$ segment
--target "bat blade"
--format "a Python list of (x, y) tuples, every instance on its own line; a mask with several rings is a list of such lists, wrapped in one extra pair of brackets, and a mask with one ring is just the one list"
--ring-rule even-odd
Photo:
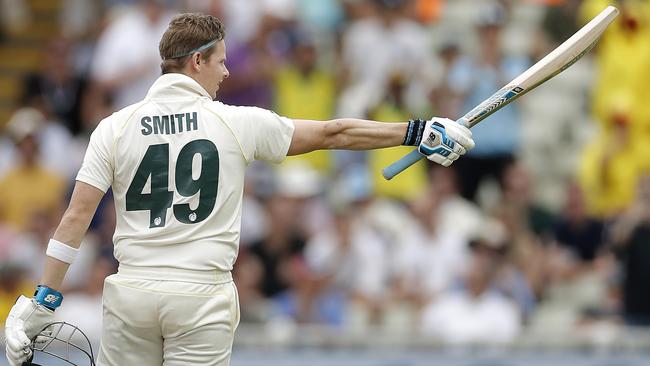
[[(568, 39), (532, 66), (460, 118), (456, 122), (466, 127), (470, 128), (526, 93), (552, 78), (572, 65), (593, 48), (610, 23), (615, 19), (619, 12), (615, 7), (609, 6), (600, 13)], [(389, 180), (424, 157), (416, 149), (382, 171), (384, 178)]]

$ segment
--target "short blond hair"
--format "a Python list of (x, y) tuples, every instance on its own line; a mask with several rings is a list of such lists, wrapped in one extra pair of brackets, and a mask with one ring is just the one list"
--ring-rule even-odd
[[(163, 74), (174, 72), (179, 72), (183, 67), (187, 58), (196, 50), (212, 42), (217, 42), (223, 40), (225, 36), (225, 32), (224, 27), (220, 20), (214, 16), (197, 13), (184, 13), (176, 16), (171, 20), (167, 29), (161, 39), (159, 46), (159, 52), (162, 59), (161, 68)], [(215, 47), (208, 47), (203, 53), (203, 58), (208, 60)]]

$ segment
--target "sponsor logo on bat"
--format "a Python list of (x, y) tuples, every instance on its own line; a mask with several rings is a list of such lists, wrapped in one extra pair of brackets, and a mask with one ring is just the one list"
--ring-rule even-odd
[(473, 115), (469, 120), (470, 125), (474, 121), (490, 114), (494, 111), (498, 109), (501, 105), (507, 102), (515, 97), (524, 90), (520, 87), (516, 87), (510, 90), (507, 90), (503, 93), (496, 93), (495, 96), (489, 99), (484, 103), (472, 110), (479, 113)]

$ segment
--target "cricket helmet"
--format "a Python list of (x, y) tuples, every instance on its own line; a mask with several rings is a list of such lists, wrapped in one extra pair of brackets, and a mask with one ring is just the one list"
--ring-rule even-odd
[[(23, 363), (23, 366), (47, 366), (48, 359), (51, 360), (55, 358), (63, 361), (70, 365), (77, 366), (95, 366), (94, 355), (90, 341), (86, 335), (76, 326), (66, 322), (52, 322), (44, 327), (35, 338), (32, 344), (33, 355), (31, 359), (27, 362)], [(34, 356), (37, 356), (39, 363), (33, 363)]]

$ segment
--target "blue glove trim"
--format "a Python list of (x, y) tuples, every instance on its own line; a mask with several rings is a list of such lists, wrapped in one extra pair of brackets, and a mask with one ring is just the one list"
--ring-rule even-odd
[(38, 303), (52, 310), (54, 310), (60, 306), (63, 300), (63, 295), (59, 292), (53, 289), (43, 285), (38, 285), (34, 294), (34, 300)]
[(452, 152), (455, 145), (455, 141), (447, 135), (445, 127), (441, 124), (437, 122), (433, 122), (431, 126), (432, 128), (440, 133), (441, 141), (436, 144), (436, 134), (432, 133), (428, 136), (425, 144), (420, 144), (418, 148), (419, 152), (424, 155), (428, 156), (434, 154), (438, 154), (444, 157), (448, 157)]
[(444, 126), (437, 122), (433, 122), (435, 123), (431, 126), (435, 129), (441, 133), (442, 139), (442, 144), (443, 144), (451, 149), (453, 149), (455, 145), (455, 141), (453, 139), (449, 138), (447, 134), (446, 135), (446, 130)]
[(443, 147), (445, 146), (438, 146), (432, 149), (421, 145), (419, 147), (419, 151), (422, 155), (429, 156), (433, 154), (437, 154), (443, 156), (443, 157), (447, 157), (453, 152)]

